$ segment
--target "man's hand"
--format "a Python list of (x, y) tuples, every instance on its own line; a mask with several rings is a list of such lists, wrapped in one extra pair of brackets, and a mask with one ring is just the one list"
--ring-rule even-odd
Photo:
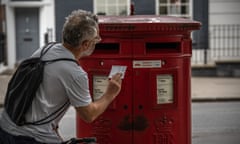
[(118, 95), (121, 89), (122, 80), (121, 79), (122, 74), (120, 73), (116, 73), (118, 74), (113, 75), (111, 79), (109, 81), (108, 88), (107, 86), (106, 93), (104, 94), (112, 96), (113, 99)]

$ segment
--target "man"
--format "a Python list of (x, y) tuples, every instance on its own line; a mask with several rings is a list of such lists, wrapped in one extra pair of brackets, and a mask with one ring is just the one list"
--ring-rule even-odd
[[(119, 73), (115, 74), (109, 81), (106, 91), (100, 99), (93, 102), (89, 90), (87, 73), (76, 63), (69, 61), (59, 61), (45, 65), (43, 82), (41, 84), (36, 94), (36, 96), (31, 107), (26, 116), (27, 121), (36, 121), (46, 117), (58, 109), (62, 106), (64, 107), (64, 113), (62, 113), (49, 123), (38, 125), (29, 125), (17, 126), (12, 122), (5, 111), (3, 110), (0, 120), (0, 144), (1, 142), (1, 138), (9, 141), (16, 142), (25, 141), (21, 143), (61, 143), (62, 140), (57, 131), (58, 124), (70, 105), (74, 106), (79, 116), (86, 122), (92, 122), (101, 114), (105, 111), (107, 107), (119, 93), (121, 88), (121, 74)], [(43, 57), (43, 60), (47, 60), (61, 58), (67, 58), (79, 60), (80, 58), (91, 55), (94, 50), (96, 43), (100, 42), (99, 30), (97, 21), (97, 16), (89, 12), (78, 10), (72, 12), (66, 19), (64, 26), (63, 25), (62, 38), (63, 42), (52, 46)], [(38, 49), (32, 56), (39, 56), (42, 49)], [(68, 101), (67, 105), (63, 105)]]

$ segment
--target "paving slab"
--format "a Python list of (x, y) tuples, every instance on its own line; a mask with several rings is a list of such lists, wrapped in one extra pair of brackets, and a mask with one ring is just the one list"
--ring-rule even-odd
[(221, 100), (225, 101), (240, 100), (240, 78), (219, 77), (218, 77), (192, 77), (192, 100), (195, 101), (221, 101)]

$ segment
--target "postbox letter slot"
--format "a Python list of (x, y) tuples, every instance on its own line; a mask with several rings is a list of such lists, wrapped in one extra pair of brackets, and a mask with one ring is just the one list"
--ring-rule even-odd
[(118, 43), (98, 43), (100, 44), (96, 44), (95, 49), (93, 54), (119, 54), (120, 48), (120, 44)]
[(146, 48), (146, 54), (155, 54), (170, 53), (177, 53), (181, 52), (181, 47), (179, 46), (181, 46), (179, 42), (147, 42), (145, 46)]

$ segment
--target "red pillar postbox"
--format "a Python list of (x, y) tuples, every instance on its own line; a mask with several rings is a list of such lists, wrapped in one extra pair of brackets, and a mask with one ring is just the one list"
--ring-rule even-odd
[(128, 67), (123, 82), (121, 91), (119, 95), (99, 118), (91, 124), (84, 123), (81, 119), (77, 118), (77, 137), (96, 136), (99, 144), (191, 144), (191, 82), (191, 67), (190, 62), (192, 49), (191, 32), (200, 28), (200, 23), (187, 19), (172, 17), (146, 16), (133, 16), (113, 17), (105, 16), (100, 18), (100, 34), (102, 38), (102, 42), (96, 45), (95, 52), (89, 57), (80, 60), (82, 67), (89, 73), (90, 87), (92, 95), (94, 100), (98, 99), (103, 93), (106, 87), (108, 80), (108, 75), (112, 65), (123, 65)]

